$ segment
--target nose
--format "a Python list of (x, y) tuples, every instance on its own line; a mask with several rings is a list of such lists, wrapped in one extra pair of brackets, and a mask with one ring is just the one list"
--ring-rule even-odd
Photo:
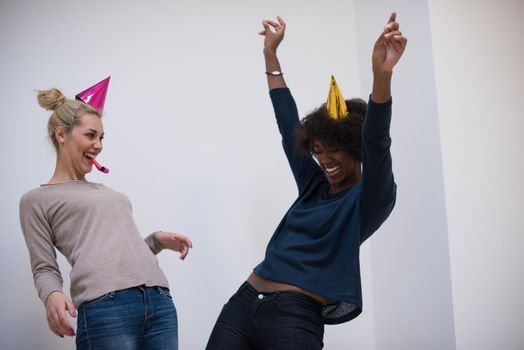
[(101, 141), (100, 139), (96, 139), (94, 144), (93, 147), (97, 150), (102, 150), (103, 146)]
[(327, 151), (323, 151), (322, 154), (317, 157), (318, 161), (322, 164), (326, 164), (330, 162), (332, 160), (332, 156), (331, 152)]

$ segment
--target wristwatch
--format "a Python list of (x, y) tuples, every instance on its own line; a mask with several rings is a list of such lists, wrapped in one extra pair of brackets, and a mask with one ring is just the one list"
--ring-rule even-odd
[(266, 71), (265, 73), (270, 76), (282, 76), (283, 74), (283, 72), (276, 70), (274, 71), (269, 71), (271, 72)]

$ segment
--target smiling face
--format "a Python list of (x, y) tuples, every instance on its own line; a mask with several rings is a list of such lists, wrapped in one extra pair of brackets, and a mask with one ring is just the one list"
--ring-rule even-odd
[(330, 185), (329, 193), (332, 194), (340, 192), (354, 185), (361, 177), (361, 163), (354, 158), (349, 152), (339, 147), (331, 146), (319, 140), (315, 140), (313, 143), (312, 153), (318, 162), (322, 170), (323, 170)]
[(102, 140), (104, 136), (103, 124), (99, 116), (92, 114), (86, 114), (80, 118), (80, 122), (73, 127), (69, 134), (61, 128), (57, 128), (55, 135), (57, 140), (60, 145), (58, 155), (58, 165), (75, 179), (84, 179), (86, 174), (92, 170), (92, 163), (89, 158), (94, 158), (103, 150)]

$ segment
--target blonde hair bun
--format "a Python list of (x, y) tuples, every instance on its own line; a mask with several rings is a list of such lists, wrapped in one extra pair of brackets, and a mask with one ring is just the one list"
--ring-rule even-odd
[(67, 100), (66, 96), (62, 94), (61, 90), (54, 88), (47, 90), (39, 91), (37, 98), (39, 105), (45, 109), (54, 111), (64, 104)]

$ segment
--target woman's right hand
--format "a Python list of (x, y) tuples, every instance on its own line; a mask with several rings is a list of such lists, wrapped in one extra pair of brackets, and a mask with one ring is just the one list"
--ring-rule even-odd
[(286, 25), (282, 18), (278, 16), (277, 19), (278, 23), (274, 21), (268, 20), (263, 20), (262, 23), (264, 30), (258, 33), (265, 37), (264, 42), (264, 51), (275, 54), (278, 47), (284, 37)]
[(66, 309), (72, 317), (76, 317), (77, 311), (69, 298), (59, 291), (53, 291), (48, 297), (45, 304), (48, 325), (51, 331), (56, 335), (63, 338), (65, 335), (74, 336), (75, 332), (73, 327), (66, 316)]

